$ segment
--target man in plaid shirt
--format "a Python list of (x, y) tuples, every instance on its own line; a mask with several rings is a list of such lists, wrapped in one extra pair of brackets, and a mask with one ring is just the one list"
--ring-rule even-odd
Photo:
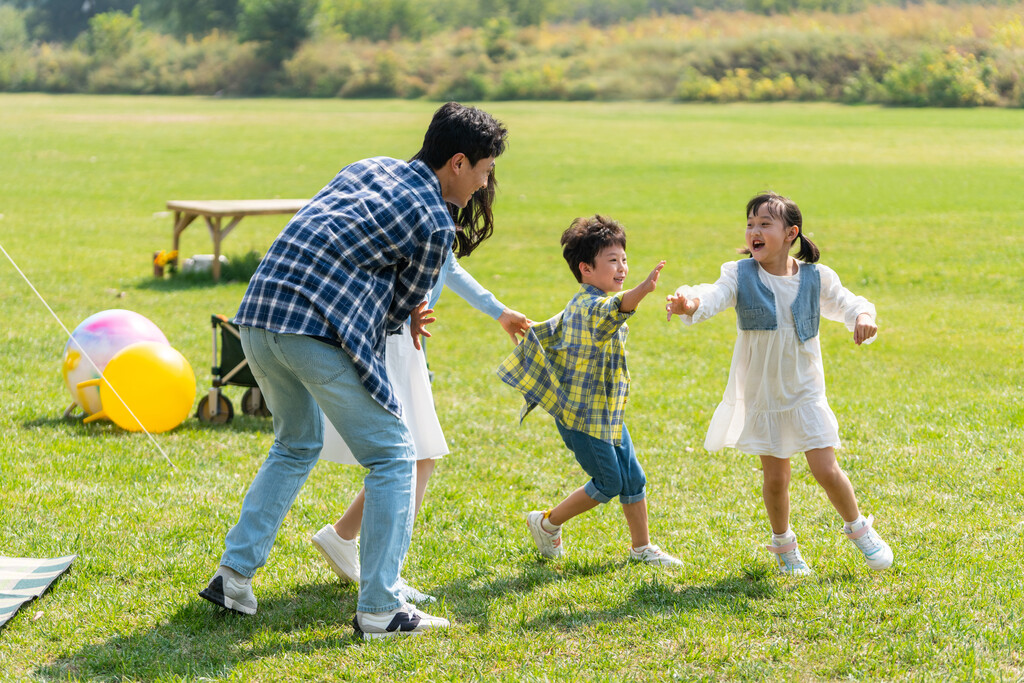
[(348, 444), (359, 463), (367, 468), (362, 535), (360, 591), (353, 626), (364, 639), (409, 634), (449, 625), (447, 620), (423, 613), (400, 599), (397, 584), (411, 535), (414, 511), (414, 448), (384, 365), (385, 335), (399, 332), (410, 315), (415, 346), (431, 319), (425, 302), (456, 237), (452, 213), (467, 205), (478, 190), (486, 188), (496, 158), (504, 151), (507, 130), (497, 121), (479, 109), (448, 102), (434, 114), (421, 149), (409, 163), (379, 156), (349, 165), (296, 214), (273, 243), (250, 282), (237, 315), (243, 350), (274, 419), (275, 440), (243, 501), (238, 523), (228, 532), (219, 569), (200, 595), (220, 606), (251, 615), (257, 611), (250, 578), (265, 562), (283, 519), (320, 454), (323, 437), (322, 411)]
[(526, 400), (521, 419), (538, 404), (551, 414), (564, 441), (591, 480), (549, 511), (532, 511), (527, 516), (528, 527), (541, 555), (555, 559), (563, 554), (561, 524), (618, 495), (631, 536), (630, 559), (657, 565), (680, 565), (680, 561), (650, 543), (645, 489), (646, 476), (636, 456), (623, 416), (630, 384), (625, 355), (626, 322), (643, 298), (655, 289), (663, 261), (635, 288), (622, 292), (627, 273), (625, 232), (618, 222), (596, 214), (589, 218), (577, 218), (561, 237), (564, 256), (581, 287), (560, 315), (531, 327), (525, 341), (499, 366), (500, 379), (522, 392)]

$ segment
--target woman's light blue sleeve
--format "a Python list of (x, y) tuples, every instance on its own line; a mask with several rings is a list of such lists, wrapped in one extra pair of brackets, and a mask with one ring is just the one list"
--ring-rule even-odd
[[(495, 296), (476, 281), (471, 274), (462, 268), (453, 254), (446, 262), (447, 277), (442, 282), (474, 308), (488, 315), (494, 319), (498, 319), (506, 307), (497, 300)], [(439, 289), (432, 293), (432, 300), (436, 301), (435, 292), (438, 298), (440, 294)]]

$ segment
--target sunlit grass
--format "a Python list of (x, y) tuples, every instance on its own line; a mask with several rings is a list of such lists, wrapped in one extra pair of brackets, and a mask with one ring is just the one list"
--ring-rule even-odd
[[(435, 609), (455, 622), (450, 633), (364, 647), (349, 639), (356, 589), (337, 584), (307, 539), (342, 510), (359, 486), (358, 470), (325, 464), (314, 469), (255, 584), (261, 611), (252, 619), (220, 614), (196, 595), (216, 566), (225, 533), (272, 438), (269, 420), (238, 415), (230, 427), (209, 427), (193, 419), (156, 439), (181, 472), (175, 474), (146, 437), (60, 418), (69, 400), (59, 373), (64, 334), (6, 260), (0, 261), (0, 369), (0, 555), (80, 555), (69, 572), (0, 631), (0, 678), (163, 680), (196, 679), (552, 678), (557, 679), (1017, 679), (1024, 675), (1022, 624), (1022, 342), (1020, 162), (1024, 141), (1019, 112), (906, 110), (791, 105), (710, 107), (503, 103), (489, 106), (513, 131), (508, 153), (500, 159), (497, 234), (463, 265), (507, 304), (539, 320), (558, 312), (577, 287), (560, 256), (557, 237), (575, 215), (605, 212), (627, 225), (633, 281), (664, 257), (661, 290), (713, 279), (741, 241), (747, 198), (767, 187), (796, 198), (827, 264), (879, 309), (881, 336), (875, 345), (858, 349), (840, 325), (822, 324), (827, 381), (845, 445), (841, 456), (862, 504), (897, 552), (894, 570), (873, 574), (839, 533), (837, 516), (799, 458), (793, 470), (793, 522), (816, 576), (799, 582), (776, 577), (761, 546), (767, 538), (756, 457), (703, 451), (704, 430), (725, 385), (736, 330), (731, 313), (691, 330), (664, 322), (656, 293), (630, 322), (631, 394), (627, 419), (649, 479), (652, 537), (686, 562), (680, 572), (659, 571), (626, 563), (627, 530), (614, 504), (566, 525), (567, 559), (539, 563), (522, 520), (527, 510), (550, 505), (585, 480), (547, 416), (534, 414), (518, 426), (519, 398), (493, 375), (509, 344), (501, 329), (448, 292), (442, 300), (429, 350), (438, 410), (453, 452), (439, 466), (417, 525), (405, 575), (442, 601)], [(171, 218), (162, 212), (167, 199), (311, 197), (346, 163), (375, 153), (407, 158), (415, 152), (434, 105), (428, 103), (3, 96), (0, 104), (0, 241), (68, 327), (105, 308), (130, 308), (154, 320), (197, 370), (198, 394), (210, 388), (210, 313), (233, 314), (244, 291), (244, 274), (215, 285), (195, 276), (153, 280), (151, 253), (170, 247)], [(283, 220), (247, 217), (225, 241), (224, 251), (238, 261), (266, 249)], [(212, 251), (206, 230), (198, 224), (184, 233), (183, 256)], [(227, 390), (237, 409), (241, 389)]]

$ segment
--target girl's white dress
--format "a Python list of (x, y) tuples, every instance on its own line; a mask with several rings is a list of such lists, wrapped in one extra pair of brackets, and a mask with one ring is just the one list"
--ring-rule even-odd
[[(716, 409), (707, 432), (705, 448), (712, 451), (733, 447), (750, 454), (787, 458), (796, 453), (819, 448), (840, 446), (837, 420), (827, 401), (819, 336), (801, 343), (796, 332), (791, 308), (799, 289), (800, 275), (772, 276), (759, 266), (758, 277), (774, 294), (777, 314), (777, 330), (738, 330), (727, 386), (722, 401)], [(844, 323), (851, 332), (860, 313), (867, 313), (874, 319), (876, 310), (870, 302), (844, 288), (835, 272), (826, 266), (817, 263), (820, 280), (820, 313), (826, 318)], [(737, 265), (736, 261), (723, 264), (718, 282), (691, 287), (681, 287), (676, 292), (700, 299), (700, 306), (692, 316), (681, 316), (687, 324), (699, 323), (736, 304), (737, 294)]]

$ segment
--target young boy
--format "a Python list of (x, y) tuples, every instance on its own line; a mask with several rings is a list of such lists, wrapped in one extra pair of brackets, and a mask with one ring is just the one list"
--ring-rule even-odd
[(657, 565), (682, 565), (680, 561), (650, 543), (645, 490), (646, 477), (636, 457), (623, 417), (629, 384), (624, 345), (628, 330), (625, 324), (643, 298), (654, 291), (665, 261), (660, 262), (644, 281), (632, 289), (622, 292), (627, 272), (625, 231), (619, 223), (600, 215), (575, 219), (562, 236), (563, 255), (581, 287), (560, 315), (532, 327), (525, 341), (499, 366), (500, 379), (523, 393), (526, 401), (520, 420), (538, 404), (551, 414), (564, 441), (591, 480), (550, 510), (528, 512), (527, 524), (542, 556), (556, 559), (562, 555), (561, 524), (619, 495), (631, 538), (630, 559)]

